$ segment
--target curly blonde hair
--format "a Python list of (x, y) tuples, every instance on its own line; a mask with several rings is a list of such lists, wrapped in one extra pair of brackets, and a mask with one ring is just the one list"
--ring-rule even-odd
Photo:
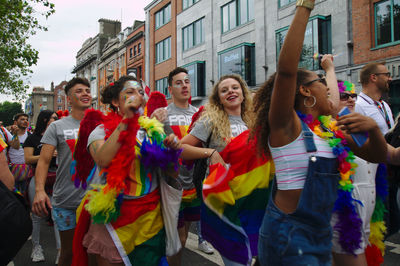
[(205, 105), (205, 109), (201, 116), (199, 120), (204, 120), (208, 121), (211, 128), (211, 133), (215, 136), (220, 140), (229, 143), (231, 136), (231, 130), (228, 113), (224, 109), (219, 97), (218, 91), (220, 83), (225, 80), (230, 78), (238, 81), (242, 89), (243, 96), (244, 98), (241, 104), (241, 117), (246, 125), (249, 126), (251, 121), (253, 117), (251, 109), (252, 107), (252, 99), (251, 94), (245, 81), (238, 75), (233, 74), (222, 76), (216, 84), (215, 84), (209, 97), (209, 102)]

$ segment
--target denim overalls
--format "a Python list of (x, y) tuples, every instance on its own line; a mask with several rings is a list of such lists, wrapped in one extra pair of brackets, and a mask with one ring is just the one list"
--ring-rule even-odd
[[(337, 196), (337, 190), (339, 178), (336, 158), (329, 158), (310, 156), (309, 159), (308, 171), (306, 179), (297, 208), (292, 214), (286, 214), (278, 209), (273, 200), (276, 189), (275, 184), (261, 225), (258, 246), (258, 254), (261, 265), (268, 265), (272, 266), (285, 265), (331, 265), (331, 246), (332, 232), (330, 224), (333, 206)], [(312, 133), (306, 124), (302, 122), (302, 132), (307, 152), (315, 152), (316, 148)]]

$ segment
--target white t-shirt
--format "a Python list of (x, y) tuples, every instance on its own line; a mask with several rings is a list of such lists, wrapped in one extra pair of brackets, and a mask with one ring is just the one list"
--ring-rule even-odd
[[(358, 96), (355, 107), (355, 111), (371, 118), (376, 121), (381, 131), (384, 135), (388, 132), (391, 127), (393, 127), (394, 123), (392, 112), (389, 106), (386, 102), (382, 101), (382, 103), (376, 102), (382, 107), (380, 108), (376, 105), (374, 100), (364, 93), (362, 92)], [(385, 117), (386, 115), (384, 110), (386, 110), (390, 123), (390, 128), (387, 125)]]
[[(22, 136), (18, 136), (20, 144), (20, 145), (19, 149), (15, 149), (11, 147), (11, 144), (9, 150), (8, 155), (10, 159), (10, 163), (19, 164), (25, 164), (24, 153), (23, 144), (28, 136), (28, 134), (26, 130), (25, 132)], [(10, 139), (10, 142), (13, 136), (7, 131), (9, 141)]]

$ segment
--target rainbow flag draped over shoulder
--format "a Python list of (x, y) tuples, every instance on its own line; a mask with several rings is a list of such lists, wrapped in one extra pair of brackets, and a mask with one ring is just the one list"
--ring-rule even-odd
[[(133, 200), (125, 200), (121, 207), (121, 215), (116, 221), (105, 225), (109, 233), (123, 260), (125, 265), (161, 265), (165, 258), (165, 232), (161, 213), (160, 196), (158, 189), (143, 197)], [(72, 265), (81, 266), (87, 265), (87, 256), (86, 251), (82, 244), (83, 239), (90, 226), (90, 215), (85, 208), (88, 201), (87, 195), (82, 201), (77, 210), (77, 225), (75, 232), (73, 246), (73, 261)]]
[(249, 264), (253, 256), (257, 256), (257, 247), (259, 231), (268, 201), (270, 192), (270, 184), (274, 175), (274, 167), (272, 159), (258, 155), (255, 140), (249, 140), (249, 131), (247, 130), (230, 142), (220, 154), (224, 160), (229, 165), (228, 169), (219, 164), (210, 166), (210, 173), (203, 183), (203, 194), (204, 204), (202, 205), (201, 216), (202, 235), (207, 240), (216, 248), (225, 259), (245, 265)]
[(7, 145), (1, 137), (0, 139), (0, 152), (2, 152), (7, 146)]

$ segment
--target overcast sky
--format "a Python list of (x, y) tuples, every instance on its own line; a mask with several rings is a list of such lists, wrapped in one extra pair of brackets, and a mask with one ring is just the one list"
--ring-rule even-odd
[[(48, 28), (48, 32), (39, 32), (29, 40), (35, 49), (39, 51), (39, 59), (37, 65), (32, 68), (33, 72), (32, 77), (28, 80), (30, 87), (29, 94), (33, 86), (41, 86), (50, 89), (50, 84), (53, 80), (55, 85), (63, 81), (72, 78), (71, 72), (76, 62), (76, 54), (85, 40), (96, 35), (99, 30), (98, 19), (103, 18), (114, 20), (118, 20), (122, 22), (121, 29), (128, 27), (133, 25), (134, 20), (145, 20), (144, 7), (152, 1), (150, 0), (51, 0), (55, 5), (56, 12), (50, 16), (48, 20), (41, 20)], [(10, 100), (10, 96), (0, 95), (0, 102)]]

